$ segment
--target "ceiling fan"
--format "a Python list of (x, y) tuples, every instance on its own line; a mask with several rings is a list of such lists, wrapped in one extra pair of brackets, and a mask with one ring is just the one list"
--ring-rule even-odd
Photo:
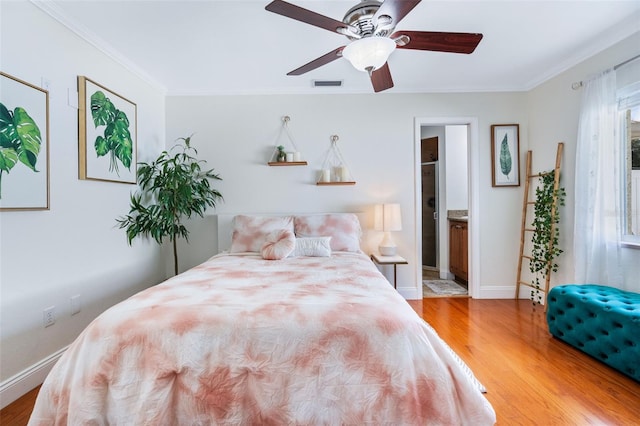
[(347, 11), (342, 22), (281, 0), (274, 0), (264, 8), (268, 11), (343, 35), (352, 40), (349, 44), (340, 47), (288, 73), (287, 75), (300, 75), (325, 65), (341, 57), (348, 59), (356, 69), (368, 72), (375, 92), (383, 91), (393, 87), (393, 82), (387, 60), (395, 48), (471, 54), (484, 36), (477, 33), (410, 31), (394, 31), (396, 25), (422, 0), (364, 0)]

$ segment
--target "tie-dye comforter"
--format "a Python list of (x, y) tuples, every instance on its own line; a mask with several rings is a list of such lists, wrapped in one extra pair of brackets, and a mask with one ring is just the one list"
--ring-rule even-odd
[(396, 292), (363, 253), (335, 253), (329, 258), (303, 257), (269, 261), (254, 255), (219, 255), (178, 276), (142, 292), (110, 308), (89, 325), (58, 361), (42, 386), (29, 425), (252, 425), (263, 424), (292, 425), (384, 424), (397, 425), (483, 425), (495, 423), (495, 413), (478, 388), (478, 384), (456, 355)]

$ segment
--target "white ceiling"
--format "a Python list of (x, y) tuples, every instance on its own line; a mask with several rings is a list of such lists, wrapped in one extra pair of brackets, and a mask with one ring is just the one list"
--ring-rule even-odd
[[(348, 42), (344, 36), (268, 12), (264, 8), (270, 0), (198, 1), (144, 0), (31, 1), (92, 43), (170, 95), (204, 94), (373, 93), (368, 76), (356, 70), (343, 58), (301, 76), (287, 76), (286, 73)], [(396, 30), (444, 31), (482, 33), (484, 37), (474, 53), (470, 55), (397, 49), (388, 60), (395, 87), (383, 93), (489, 91), (513, 91), (528, 90), (628, 36), (640, 30), (640, 0), (572, 1), (479, 0), (453, 1), (424, 0), (397, 25)], [(306, 1), (288, 0), (292, 3), (338, 20), (357, 0)], [(343, 80), (342, 88), (312, 88), (312, 80)]]

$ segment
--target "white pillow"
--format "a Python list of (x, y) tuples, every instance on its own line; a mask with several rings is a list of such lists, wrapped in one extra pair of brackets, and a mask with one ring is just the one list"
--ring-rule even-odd
[(331, 257), (331, 248), (330, 243), (331, 237), (304, 237), (302, 238), (296, 238), (295, 243), (295, 248), (290, 256), (301, 257)]
[(331, 249), (334, 251), (343, 251), (356, 252), (360, 251), (360, 245), (361, 227), (357, 216), (352, 213), (332, 213), (328, 214), (318, 214), (294, 216), (294, 225), (296, 237), (312, 237), (331, 236)]
[(230, 249), (230, 253), (252, 252), (256, 252), (260, 253), (263, 245), (271, 232), (281, 230), (288, 230), (293, 232), (293, 216), (258, 216), (236, 215), (233, 220), (233, 225), (232, 240)]

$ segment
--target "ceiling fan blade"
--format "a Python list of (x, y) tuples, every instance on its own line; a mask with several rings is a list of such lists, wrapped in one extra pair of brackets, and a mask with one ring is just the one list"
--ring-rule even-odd
[(374, 16), (372, 21), (375, 23), (379, 17), (383, 15), (392, 17), (394, 27), (422, 0), (384, 0), (380, 7)]
[(292, 4), (281, 0), (274, 0), (265, 7), (266, 10), (283, 16), (325, 29), (332, 32), (336, 32), (342, 34), (338, 29), (346, 29), (350, 32), (357, 33), (357, 29), (349, 25), (342, 22)]
[(306, 73), (329, 63), (341, 57), (342, 55), (341, 53), (345, 46), (342, 46), (308, 63), (286, 74), (289, 75), (300, 75)]
[(388, 89), (394, 86), (388, 63), (385, 63), (384, 65), (371, 73), (371, 80), (375, 93), (380, 92)]
[(478, 33), (435, 32), (415, 31), (399, 31), (392, 34), (391, 38), (395, 39), (402, 36), (406, 36), (410, 39), (405, 45), (401, 41), (396, 44), (398, 48), (459, 53), (469, 54), (473, 52), (484, 36)]

